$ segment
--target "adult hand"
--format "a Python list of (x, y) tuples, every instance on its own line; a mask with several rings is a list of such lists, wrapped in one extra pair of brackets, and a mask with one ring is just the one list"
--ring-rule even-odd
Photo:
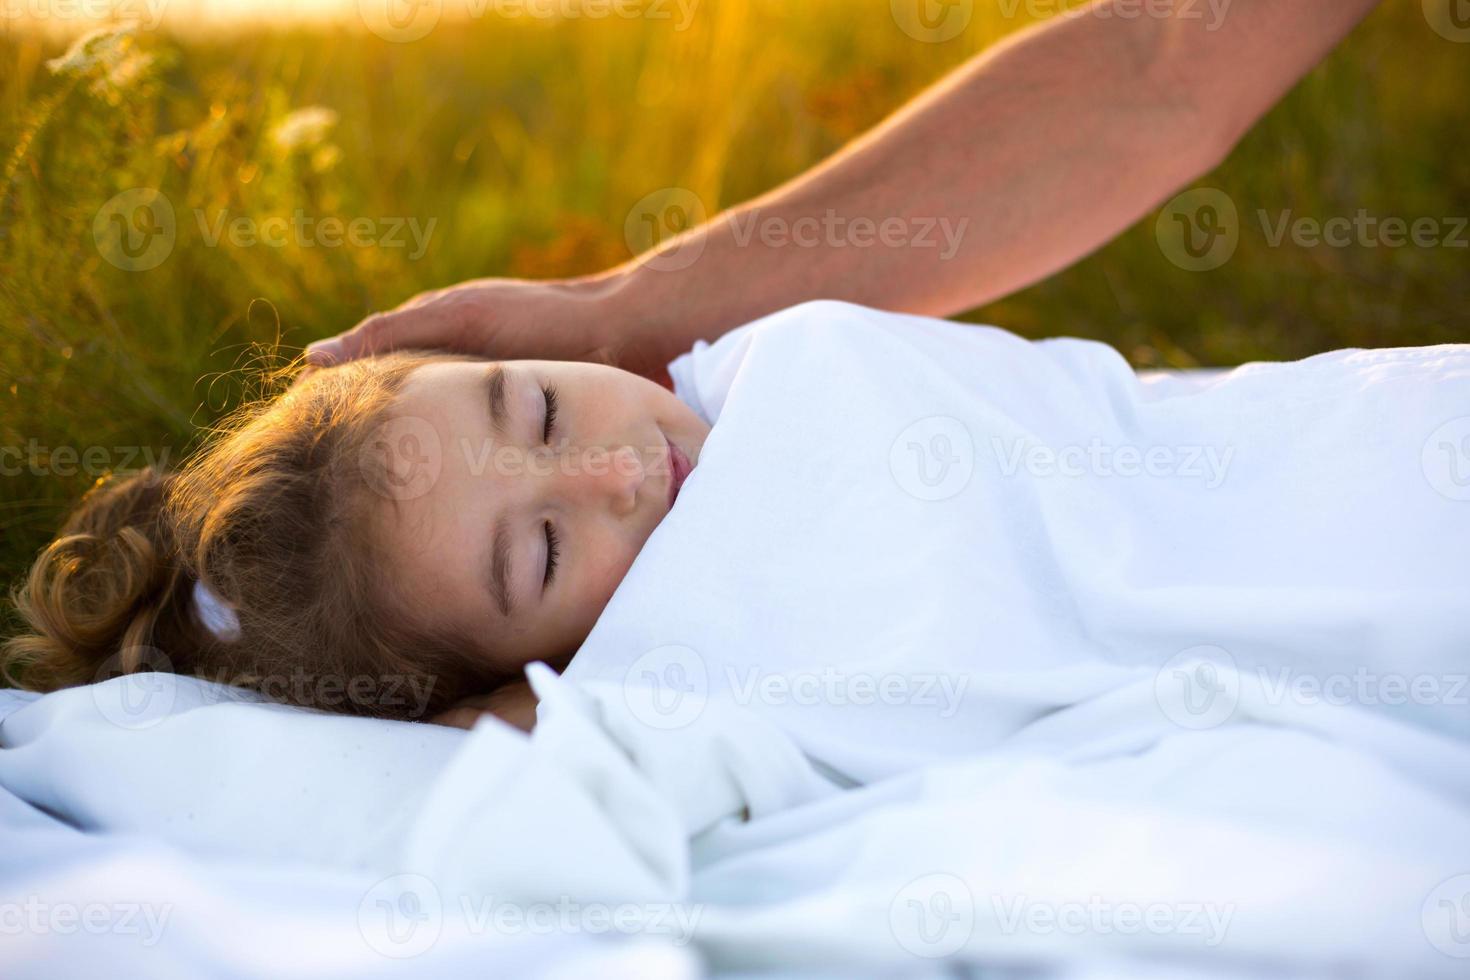
[(666, 364), (693, 344), (805, 299), (839, 299), (899, 312), (947, 316), (987, 303), (1035, 283), (1088, 254), (1140, 219), (1161, 201), (1222, 161), (1241, 136), (1380, 0), (1233, 0), (1228, 14), (1213, 22), (1180, 4), (1159, 16), (1137, 17), (1132, 0), (1094, 0), (1082, 8), (1011, 35), (956, 70), (836, 156), (777, 189), (667, 239), (626, 265), (589, 279), (546, 283), (485, 279), (426, 294), (311, 348), (311, 359), (345, 359), (402, 347), (443, 347), (487, 356), (601, 360), (667, 383)]
[(619, 285), (611, 275), (588, 279), (537, 281), (509, 279), (481, 279), (419, 294), (393, 310), (371, 315), (345, 333), (310, 344), (306, 350), (309, 365), (324, 366), (404, 348), (434, 348), (495, 358), (530, 358), (621, 363), (628, 358), (628, 333), (619, 329)]

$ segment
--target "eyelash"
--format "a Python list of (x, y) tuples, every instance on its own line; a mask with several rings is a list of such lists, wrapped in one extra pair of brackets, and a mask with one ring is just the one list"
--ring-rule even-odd
[(544, 526), (548, 550), (547, 554), (546, 569), (543, 581), (543, 590), (551, 583), (554, 577), (559, 556), (559, 539), (553, 526), (550, 521), (545, 521)]
[(545, 412), (543, 431), (543, 440), (549, 443), (551, 435), (557, 416), (558, 404), (557, 391), (554, 385), (546, 384), (542, 389), (546, 407)]
[[(547, 557), (543, 585), (543, 590), (553, 581), (558, 563), (559, 553), (559, 540), (555, 529), (549, 520), (544, 525), (547, 547)], [(558, 402), (557, 391), (554, 385), (545, 384), (542, 388), (545, 405), (545, 412), (543, 430), (543, 440), (549, 444), (558, 413)]]

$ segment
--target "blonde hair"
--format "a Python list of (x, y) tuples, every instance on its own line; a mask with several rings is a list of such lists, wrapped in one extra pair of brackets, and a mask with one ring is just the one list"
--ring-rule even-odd
[[(29, 631), (8, 639), (0, 650), (0, 671), (9, 683), (43, 692), (146, 669), (172, 670), (263, 691), (281, 700), (343, 712), (405, 719), (434, 714), (467, 695), (487, 692), (510, 678), (495, 675), (476, 639), (455, 634), (396, 598), (375, 524), (375, 505), (384, 499), (385, 463), (373, 440), (406, 376), (423, 363), (457, 356), (401, 353), (310, 372), (277, 398), (241, 410), (176, 473), (153, 469), (101, 483), (87, 495), (11, 596)], [(196, 580), (234, 609), (240, 630), (226, 640), (205, 627), (193, 598)]]

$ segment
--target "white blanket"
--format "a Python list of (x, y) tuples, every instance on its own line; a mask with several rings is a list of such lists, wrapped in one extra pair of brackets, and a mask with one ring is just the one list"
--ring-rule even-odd
[[(0, 808), (10, 846), (0, 854), (0, 910), (6, 910), (8, 976), (159, 975), (313, 976), (616, 975), (679, 977), (776, 969), (788, 976), (944, 976), (956, 964), (993, 968), (1024, 964), (1062, 976), (1115, 966), (1121, 975), (1328, 976), (1348, 962), (1372, 975), (1461, 977), (1470, 942), (1459, 910), (1470, 888), (1470, 814), (1463, 800), (1323, 737), (1249, 719), (1243, 712), (1211, 731), (1184, 731), (1153, 712), (1153, 684), (1143, 682), (1049, 717), (1050, 735), (846, 791), (822, 784), (766, 723), (746, 710), (715, 706), (678, 733), (648, 726), (642, 693), (594, 682), (579, 689), (539, 667), (529, 673), (545, 709), (530, 739), (489, 718), (445, 754), (418, 737), (422, 725), (317, 716), (183, 696), (145, 728), (110, 721), (128, 679), (22, 702), (1, 726), (0, 783), (34, 787), (49, 768), (61, 817), (89, 813), (93, 835), (69, 833), (32, 810)], [(192, 783), (203, 805), (185, 813), (168, 792), (188, 763), (243, 741), (276, 756), (276, 766)], [(418, 765), (427, 792), (391, 798), (402, 778), (377, 767), (300, 762), (280, 749), (300, 742), (304, 758), (353, 743), (381, 727), (391, 762)], [(397, 835), (362, 833), (364, 805)], [(79, 748), (107, 741), (126, 751), (95, 761)], [(304, 791), (337, 801), (337, 810), (294, 803)], [(1405, 730), (1430, 753), (1447, 749), (1431, 734)], [(239, 813), (207, 804), (235, 791)], [(100, 927), (83, 930), (77, 916), (98, 910)]]
[(681, 388), (715, 426), (675, 509), (653, 534), (566, 676), (651, 682), (667, 694), (672, 725), (709, 699), (730, 698), (777, 722), (813, 757), (862, 782), (995, 745), (1054, 710), (1143, 678), (1155, 678), (1163, 698), (1183, 697), (1178, 722), (1200, 728), (1225, 720), (1239, 692), (1211, 693), (1237, 667), (1283, 712), (1325, 706), (1378, 712), (1470, 739), (1470, 345), (1330, 353), (1293, 363), (1254, 363), (1195, 384), (1143, 383), (1110, 346), (1070, 338), (1030, 343), (1004, 331), (827, 303), (808, 303), (741, 328), (673, 365)]
[[(1470, 951), (1470, 761), (1463, 698), (1466, 513), (1458, 482), (1458, 405), (1470, 405), (1470, 348), (1339, 353), (1292, 365), (1255, 365), (1222, 375), (1138, 381), (1111, 350), (1075, 340), (1028, 344), (1003, 332), (811, 303), (744, 329), (676, 364), (683, 393), (716, 423), (702, 460), (564, 678), (536, 665), (527, 673), (543, 702), (531, 737), (488, 717), (469, 734), (243, 702), (194, 679), (131, 677), (42, 697), (0, 692), (0, 786), (93, 833), (82, 840), (0, 796), (0, 822), (49, 845), (0, 848), (0, 911), (29, 896), (60, 906), (103, 889), (97, 868), (122, 867), (154, 905), (173, 897), (183, 923), (142, 955), (114, 932), (80, 943), (51, 932), (24, 931), (15, 976), (111, 973), (281, 975), (283, 962), (314, 975), (582, 972), (612, 975), (951, 975), (954, 967), (1063, 976), (1332, 976), (1346, 963), (1381, 976), (1462, 976)], [(1092, 452), (1078, 473), (1047, 473), (1044, 456), (1010, 467), (1008, 443)], [(1152, 475), (1119, 472), (1121, 446), (1165, 447)], [(1188, 447), (1216, 448), (1219, 468), (1186, 471)], [(395, 910), (427, 931), (393, 929)]]

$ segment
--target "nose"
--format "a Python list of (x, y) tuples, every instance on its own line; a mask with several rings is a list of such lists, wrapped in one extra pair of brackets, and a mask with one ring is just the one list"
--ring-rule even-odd
[(608, 507), (615, 515), (624, 516), (637, 510), (639, 492), (646, 479), (646, 468), (636, 447), (625, 445), (614, 449), (569, 451), (558, 458), (551, 479), (556, 494), (569, 504)]

